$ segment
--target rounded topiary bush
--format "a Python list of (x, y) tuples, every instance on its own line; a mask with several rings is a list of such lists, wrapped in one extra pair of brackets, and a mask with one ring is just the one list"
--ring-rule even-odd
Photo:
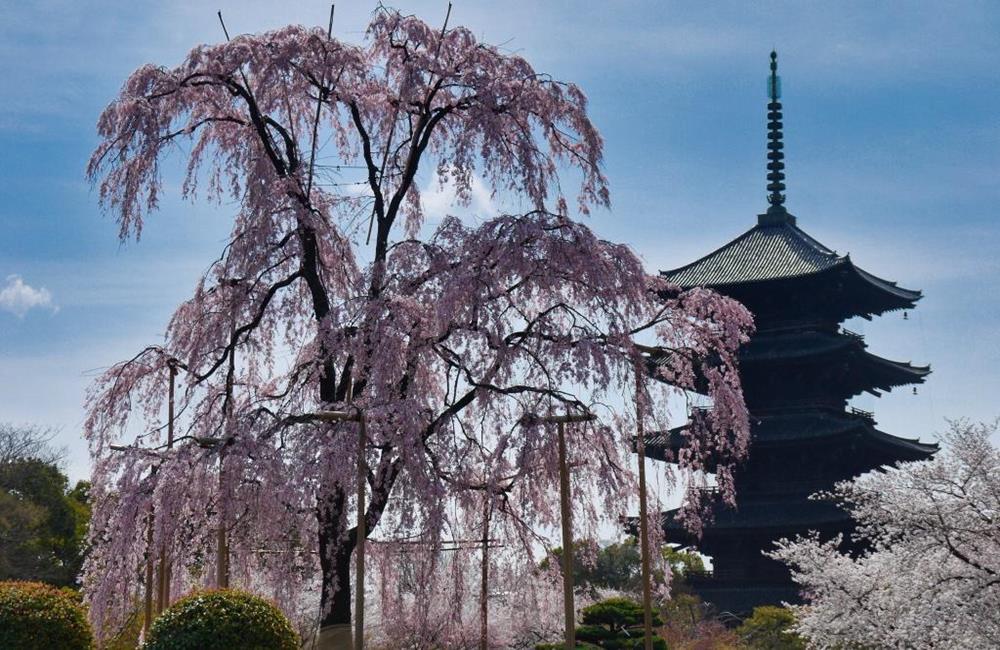
[(243, 650), (299, 650), (298, 636), (283, 613), (270, 601), (239, 590), (213, 590), (194, 593), (179, 600), (160, 615), (153, 623), (143, 650), (229, 650), (236, 648)]
[(66, 650), (90, 650), (93, 646), (93, 636), (83, 607), (78, 598), (73, 592), (37, 582), (0, 582), (0, 648), (23, 650), (49, 650), (55, 648)]

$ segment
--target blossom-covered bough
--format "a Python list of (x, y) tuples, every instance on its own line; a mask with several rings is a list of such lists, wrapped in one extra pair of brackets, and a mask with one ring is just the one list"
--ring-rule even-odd
[[(646, 272), (629, 248), (602, 240), (569, 216), (559, 174), (578, 177), (577, 209), (609, 206), (600, 136), (586, 115), (586, 99), (579, 89), (536, 72), (525, 60), (479, 42), (464, 28), (442, 30), (391, 10), (377, 10), (361, 46), (340, 42), (322, 30), (294, 26), (195, 48), (175, 69), (145, 65), (133, 74), (99, 120), (100, 143), (87, 169), (104, 205), (118, 220), (122, 241), (140, 235), (144, 218), (159, 205), (162, 161), (173, 151), (187, 157), (183, 195), (236, 206), (230, 240), (169, 323), (164, 343), (108, 370), (92, 388), (86, 430), (94, 460), (92, 549), (86, 569), (86, 593), (96, 625), (104, 631), (135, 604), (128, 598), (148, 554), (163, 547), (173, 563), (171, 594), (216, 579), (217, 529), (226, 531), (232, 582), (271, 593), (293, 616), (303, 604), (302, 594), (321, 585), (322, 626), (350, 622), (350, 560), (357, 538), (352, 515), (358, 439), (354, 422), (328, 422), (314, 415), (325, 409), (359, 409), (367, 422), (368, 498), (365, 529), (387, 540), (420, 538), (431, 548), (444, 536), (471, 530), (487, 499), (493, 503), (492, 533), (531, 551), (541, 530), (558, 525), (557, 468), (550, 430), (521, 424), (523, 414), (594, 410), (602, 402), (602, 424), (576, 430), (571, 445), (578, 527), (616, 516), (634, 488), (627, 455), (635, 421), (618, 405), (634, 384), (632, 372), (649, 355), (632, 343), (638, 336), (661, 351), (661, 382), (652, 382), (649, 414), (663, 413), (670, 391), (704, 385), (715, 407), (680, 459), (683, 473), (699, 472), (711, 456), (738, 458), (746, 449), (747, 423), (734, 357), (752, 324), (745, 308), (703, 289), (683, 293)], [(468, 201), (476, 178), (528, 209), (471, 223), (454, 217), (424, 225), (418, 183), (431, 171), (454, 187), (460, 201)], [(175, 446), (165, 447), (161, 414), (172, 357), (183, 363)]]
[(787, 563), (807, 596), (807, 605), (796, 608), (800, 632), (817, 648), (873, 647), (880, 648), (977, 648), (1000, 647), (1000, 476), (1000, 450), (990, 440), (997, 430), (996, 424), (974, 424), (958, 420), (943, 437), (944, 449), (934, 459), (904, 464), (839, 484), (833, 496), (846, 505), (859, 526), (857, 533), (870, 548), (857, 558), (842, 553), (837, 539), (825, 542), (810, 538), (782, 542), (772, 556)]

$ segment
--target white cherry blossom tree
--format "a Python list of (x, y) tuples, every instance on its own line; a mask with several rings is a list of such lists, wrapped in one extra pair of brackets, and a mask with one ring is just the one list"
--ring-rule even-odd
[(997, 429), (996, 425), (957, 421), (943, 437), (944, 449), (932, 460), (904, 464), (839, 484), (834, 495), (852, 513), (858, 524), (857, 534), (870, 546), (868, 551), (855, 558), (838, 551), (838, 540), (823, 542), (813, 539), (784, 540), (772, 556), (789, 564), (808, 601), (797, 609), (799, 631), (817, 648), (1000, 648), (1000, 496), (1000, 452), (990, 439)]

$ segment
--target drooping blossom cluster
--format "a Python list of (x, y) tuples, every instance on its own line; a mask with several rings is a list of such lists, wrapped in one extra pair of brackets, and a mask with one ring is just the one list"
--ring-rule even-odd
[(782, 542), (772, 556), (787, 563), (807, 596), (807, 604), (796, 608), (800, 632), (817, 648), (869, 647), (890, 648), (983, 648), (1000, 646), (1000, 518), (1000, 450), (990, 440), (997, 430), (996, 424), (974, 424), (958, 420), (943, 437), (944, 450), (931, 460), (907, 463), (839, 484), (833, 496), (842, 502), (858, 523), (857, 535), (870, 546), (869, 551), (855, 558), (838, 551), (838, 540), (823, 542), (810, 538)]
[[(580, 211), (610, 203), (600, 165), (603, 142), (587, 117), (583, 92), (537, 73), (522, 59), (478, 42), (464, 27), (442, 30), (390, 10), (377, 11), (363, 45), (346, 44), (317, 29), (294, 27), (194, 49), (178, 68), (140, 67), (99, 120), (100, 143), (88, 168), (105, 206), (117, 216), (122, 239), (137, 236), (160, 197), (162, 159), (181, 142), (190, 144), (183, 193), (237, 206), (229, 243), (170, 321), (165, 342), (109, 369), (91, 391), (86, 431), (94, 460), (93, 549), (86, 568), (86, 594), (99, 631), (113, 627), (135, 603), (129, 597), (148, 558), (164, 555), (172, 561), (172, 594), (214, 581), (218, 528), (227, 534), (231, 582), (270, 592), (287, 611), (298, 612), (302, 592), (321, 584), (323, 621), (342, 622), (350, 597), (349, 559), (356, 540), (353, 488), (358, 465), (358, 424), (325, 420), (316, 413), (335, 408), (363, 414), (368, 482), (367, 529), (388, 542), (414, 536), (433, 548), (483, 512), (484, 494), (497, 514), (493, 525), (528, 550), (558, 524), (558, 468), (552, 428), (529, 416), (589, 410), (602, 418), (571, 431), (575, 517), (582, 531), (619, 514), (636, 485), (629, 469), (635, 418), (617, 406), (653, 353), (632, 340), (647, 335), (659, 357), (659, 382), (649, 382), (648, 417), (663, 416), (671, 391), (702, 389), (715, 404), (679, 460), (683, 472), (699, 472), (713, 456), (729, 464), (746, 452), (747, 423), (734, 357), (752, 325), (744, 307), (708, 291), (684, 292), (647, 273), (629, 248), (602, 240), (568, 216), (558, 174), (576, 168)], [(475, 176), (532, 206), (527, 213), (491, 217), (476, 225), (449, 216), (433, 228), (423, 225), (417, 171), (432, 168), (467, 200)], [(165, 445), (165, 413), (171, 367), (177, 372), (174, 444)]]

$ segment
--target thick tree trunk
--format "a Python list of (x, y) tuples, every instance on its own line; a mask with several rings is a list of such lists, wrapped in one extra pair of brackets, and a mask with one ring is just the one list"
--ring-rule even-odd
[(347, 650), (353, 647), (352, 631), (351, 560), (356, 541), (356, 530), (351, 528), (346, 535), (341, 533), (341, 527), (345, 521), (343, 517), (346, 500), (344, 491), (337, 485), (331, 494), (321, 500), (317, 513), (319, 532), (319, 548), (322, 573), (321, 619), (317, 646), (318, 650)]
[(351, 578), (351, 558), (356, 542), (356, 530), (352, 528), (345, 536), (338, 530), (343, 522), (343, 507), (346, 501), (343, 490), (338, 487), (334, 490), (334, 494), (326, 498), (323, 506), (318, 511), (320, 560), (322, 571), (322, 576), (321, 627), (333, 625), (350, 625), (352, 617)]

